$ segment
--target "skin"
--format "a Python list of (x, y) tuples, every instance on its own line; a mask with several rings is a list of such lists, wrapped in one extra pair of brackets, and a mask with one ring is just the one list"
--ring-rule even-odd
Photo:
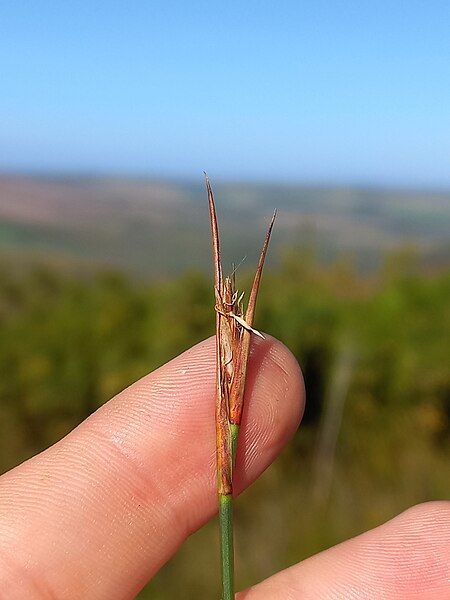
[[(210, 338), (121, 392), (57, 444), (0, 477), (0, 599), (132, 599), (191, 533), (203, 525), (216, 511), (214, 398), (215, 392), (214, 341)], [(308, 559), (237, 595), (238, 600), (335, 600), (378, 599), (383, 600), (450, 599), (449, 563), (450, 532), (450, 502), (435, 502), (414, 507), (384, 525)], [(236, 489), (241, 492), (271, 463), (295, 431), (303, 413), (304, 389), (299, 367), (290, 352), (277, 341), (254, 339), (237, 462)]]

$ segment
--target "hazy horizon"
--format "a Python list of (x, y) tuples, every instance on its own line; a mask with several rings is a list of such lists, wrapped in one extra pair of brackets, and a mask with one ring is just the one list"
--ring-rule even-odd
[[(445, 194), (450, 193), (450, 183), (441, 185), (435, 184), (428, 184), (420, 185), (405, 181), (397, 183), (367, 180), (347, 180), (319, 179), (271, 177), (242, 177), (222, 176), (208, 171), (209, 176), (215, 184), (226, 185), (275, 186), (300, 187), (315, 189), (345, 189), (406, 192), (416, 192), (438, 194)], [(153, 172), (140, 172), (113, 170), (85, 170), (67, 169), (62, 170), (26, 169), (0, 169), (0, 178), (25, 178), (51, 180), (61, 180), (86, 179), (136, 181), (184, 183), (202, 185), (204, 181), (204, 173), (172, 174)]]

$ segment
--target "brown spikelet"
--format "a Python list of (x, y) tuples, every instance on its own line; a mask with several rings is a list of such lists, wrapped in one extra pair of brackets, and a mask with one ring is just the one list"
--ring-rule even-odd
[(246, 373), (252, 332), (262, 337), (260, 333), (253, 329), (253, 321), (262, 272), (276, 213), (274, 212), (265, 237), (249, 298), (247, 309), (244, 316), (241, 303), (242, 299), (235, 287), (235, 268), (230, 277), (224, 277), (221, 260), (220, 241), (214, 197), (209, 179), (205, 173), (210, 215), (214, 273), (215, 308), (216, 314), (216, 433), (219, 494), (232, 494), (232, 468), (233, 464), (230, 425), (235, 424), (239, 425), (241, 420)]
[[(248, 359), (250, 348), (251, 330), (247, 329), (243, 329), (241, 341), (236, 359), (236, 372), (230, 392), (230, 422), (240, 425), (242, 414), (243, 402)], [(248, 326), (252, 329), (256, 305), (262, 273), (270, 239), (276, 215), (275, 210), (267, 230), (253, 282), (245, 315), (245, 320)]]

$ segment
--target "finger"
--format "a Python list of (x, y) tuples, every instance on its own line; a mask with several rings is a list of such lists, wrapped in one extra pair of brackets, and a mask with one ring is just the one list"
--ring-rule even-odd
[[(190, 533), (199, 527), (215, 513), (217, 503), (215, 469), (215, 358), (214, 343), (210, 338), (130, 387), (100, 409), (59, 443), (0, 478), (0, 552), (4, 565), (2, 572), (12, 598), (56, 597), (92, 599), (133, 597)], [(250, 363), (246, 400), (237, 466), (237, 491), (248, 485), (267, 467), (297, 427), (303, 404), (303, 388), (297, 363), (286, 348), (274, 340), (255, 340)]]
[(434, 502), (416, 506), (383, 525), (315, 556), (278, 574), (249, 590), (238, 595), (239, 600), (372, 600), (376, 599), (391, 600), (448, 600), (450, 596), (450, 502)]

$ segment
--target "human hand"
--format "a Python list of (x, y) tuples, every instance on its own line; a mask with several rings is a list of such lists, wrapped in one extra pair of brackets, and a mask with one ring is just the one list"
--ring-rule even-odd
[[(215, 467), (214, 399), (215, 391), (214, 341), (210, 338), (123, 391), (54, 446), (0, 477), (0, 597), (9, 600), (79, 599), (89, 600), (132, 599), (189, 535), (213, 516), (217, 505)], [(238, 595), (239, 600), (353, 600), (450, 599), (449, 565), (450, 529), (450, 503), (438, 502), (414, 507), (388, 523), (307, 560)], [(304, 392), (298, 364), (286, 348), (274, 340), (256, 340), (248, 373), (247, 393), (235, 478), (237, 493), (247, 486), (270, 464), (297, 428), (303, 410)]]

